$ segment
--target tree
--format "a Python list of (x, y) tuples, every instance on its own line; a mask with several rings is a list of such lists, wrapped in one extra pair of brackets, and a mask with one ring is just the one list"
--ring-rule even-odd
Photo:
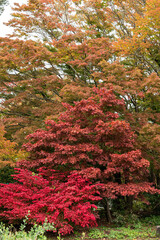
[[(19, 144), (23, 142), (26, 135), (38, 128), (44, 128), (44, 119), (48, 118), (53, 118), (64, 110), (61, 103), (66, 101), (72, 105), (74, 101), (86, 98), (91, 94), (91, 88), (94, 86), (110, 88), (112, 86), (117, 95), (123, 97), (126, 107), (126, 111), (123, 118), (130, 122), (132, 128), (138, 137), (150, 120), (154, 124), (159, 124), (159, 110), (158, 106), (159, 98), (159, 77), (158, 52), (159, 40), (158, 36), (159, 30), (159, 0), (151, 1), (136, 0), (132, 1), (121, 1), (117, 0), (113, 1), (93, 1), (87, 0), (82, 3), (81, 1), (64, 1), (32, 0), (21, 6), (16, 4), (14, 9), (13, 18), (8, 24), (14, 28), (14, 34), (8, 38), (1, 38), (0, 49), (0, 58), (1, 64), (0, 68), (1, 84), (0, 89), (3, 106), (0, 110), (4, 117), (4, 122), (7, 132), (7, 138), (17, 141)], [(32, 40), (27, 39), (32, 36)], [(143, 143), (140, 139), (139, 144)], [(81, 92), (80, 96), (77, 92)], [(158, 160), (154, 161), (158, 164)]]
[(0, 16), (4, 10), (4, 5), (5, 5), (9, 2), (6, 0), (0, 0)]
[[(122, 1), (118, 0), (110, 1), (94, 1), (86, 0), (82, 7), (80, 2), (76, 0), (76, 2), (80, 9), (79, 12), (80, 12), (79, 17), (83, 14), (84, 19), (88, 20), (86, 25), (90, 28), (94, 29), (99, 29), (100, 34), (101, 38), (105, 36), (107, 29), (113, 30), (114, 28), (114, 33), (110, 32), (114, 38), (115, 43), (114, 44), (116, 48), (117, 52), (116, 58), (119, 56), (122, 62), (127, 66), (132, 66), (137, 67), (144, 70), (148, 73), (156, 72), (158, 76), (160, 76), (159, 55), (160, 57), (159, 50), (159, 10), (160, 4), (159, 0), (152, 1), (150, 0), (136, 0), (130, 1), (126, 0)], [(81, 24), (83, 21), (81, 17)]]
[(139, 66), (139, 68), (143, 68), (144, 69), (150, 73), (152, 72), (156, 72), (159, 77), (160, 75), (160, 58), (159, 45), (160, 47), (159, 36), (160, 32), (159, 31), (160, 20), (159, 16), (160, 2), (159, 0), (153, 0), (155, 1), (146, 0), (143, 9), (140, 14), (136, 12), (135, 14), (133, 13), (135, 17), (134, 26), (131, 27), (131, 34), (129, 34), (123, 38), (119, 38), (118, 44), (121, 54), (121, 56), (128, 56), (133, 59), (133, 64), (135, 64), (134, 61), (135, 60)]
[(0, 167), (1, 169), (8, 165), (13, 167), (19, 160), (21, 160), (26, 157), (25, 153), (24, 151), (16, 150), (16, 143), (8, 140), (4, 137), (5, 131), (4, 132), (4, 127), (1, 123), (0, 128)]
[[(70, 40), (73, 36), (73, 35), (69, 37), (68, 41), (64, 41), (68, 37), (66, 33), (63, 38), (54, 43), (54, 47), (47, 47), (40, 43), (36, 43), (31, 40), (26, 41), (18, 40), (1, 39), (1, 75), (2, 79), (1, 88), (1, 97), (4, 101), (4, 108), (1, 109), (1, 113), (7, 116), (7, 121), (4, 125), (8, 126), (7, 132), (11, 132), (13, 138), (16, 131), (16, 137), (18, 132), (20, 129), (23, 134), (28, 132), (29, 126), (33, 127), (29, 130), (32, 131), (37, 127), (43, 127), (42, 121), (48, 116), (56, 114), (63, 110), (61, 102), (65, 94), (65, 86), (69, 84), (75, 86), (75, 91), (78, 85), (81, 86), (81, 92), (88, 91), (90, 86), (98, 84), (96, 80), (92, 75), (95, 69), (98, 71), (102, 68), (97, 65), (104, 57), (107, 61), (111, 56), (112, 51), (108, 49), (110, 45), (107, 39), (84, 40), (84, 43), (80, 45), (75, 43), (76, 41), (76, 34), (70, 45)], [(97, 56), (91, 52), (97, 50)], [(76, 90), (72, 102), (78, 93)], [(55, 105), (56, 110), (53, 110), (53, 102)], [(64, 46), (68, 44), (68, 49)]]
[(12, 174), (14, 174), (14, 168), (17, 162), (27, 157), (27, 155), (24, 151), (20, 150), (17, 149), (17, 143), (15, 142), (11, 142), (11, 141), (6, 139), (5, 137), (5, 133), (4, 126), (1, 122), (0, 127), (0, 183), (9, 183), (14, 181), (11, 175)]
[(134, 149), (134, 135), (128, 123), (120, 119), (124, 105), (123, 101), (119, 99), (113, 94), (112, 90), (108, 91), (105, 89), (96, 89), (97, 95), (75, 103), (76, 106), (66, 105), (67, 111), (59, 116), (57, 121), (51, 120), (47, 120), (47, 130), (38, 130), (34, 133), (28, 136), (29, 142), (25, 145), (25, 149), (31, 154), (28, 160), (20, 162), (19, 166), (33, 170), (43, 166), (67, 174), (77, 173), (90, 180), (94, 183), (101, 182), (100, 190), (107, 216), (111, 221), (107, 199), (115, 199), (121, 197), (130, 197), (131, 200), (144, 192), (155, 193), (159, 190), (154, 189), (147, 181), (149, 162), (142, 157), (140, 150)]

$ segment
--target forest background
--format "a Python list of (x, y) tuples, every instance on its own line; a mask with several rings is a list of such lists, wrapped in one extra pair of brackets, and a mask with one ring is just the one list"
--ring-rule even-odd
[[(13, 165), (20, 166), (18, 178), (25, 185), (21, 191), (26, 191), (26, 177), (31, 178), (30, 182), (36, 180), (29, 171), (37, 173), (38, 167), (46, 167), (48, 171), (53, 170), (66, 175), (69, 180), (59, 178), (57, 186), (67, 199), (63, 184), (76, 184), (77, 175), (71, 174), (80, 174), (84, 185), (88, 186), (91, 192), (90, 199), (80, 199), (76, 202), (86, 208), (86, 225), (92, 225), (94, 221), (90, 211), (93, 203), (100, 195), (108, 221), (112, 220), (112, 211), (110, 212), (108, 203), (111, 199), (115, 207), (114, 212), (120, 210), (131, 211), (136, 198), (138, 202), (153, 202), (150, 206), (150, 212), (158, 212), (159, 206), (160, 168), (159, 160), (160, 148), (160, 47), (160, 16), (160, 0), (123, 1), (119, 0), (111, 1), (94, 0), (76, 1), (31, 0), (24, 4), (16, 4), (11, 19), (7, 24), (14, 29), (13, 33), (5, 37), (0, 37), (0, 57), (1, 137), (0, 141), (1, 147), (0, 157), (1, 171), (1, 183), (8, 183), (13, 181), (9, 174), (14, 173)], [(15, 209), (19, 220), (24, 217), (29, 209), (28, 204), (23, 214), (17, 211), (19, 195), (8, 204), (8, 214), (5, 206), (3, 206), (4, 198), (17, 189), (17, 185), (7, 185), (1, 186), (1, 218), (12, 220), (16, 220)], [(50, 210), (53, 214), (51, 221), (55, 222), (58, 218), (57, 227), (64, 233), (72, 231), (73, 227), (69, 222), (82, 225), (82, 221), (76, 222), (76, 214), (73, 220), (67, 211), (60, 221), (60, 214), (54, 209)], [(40, 184), (42, 188), (43, 198), (46, 193), (42, 185), (50, 186), (52, 181), (50, 173), (45, 174), (41, 168), (39, 175), (44, 177), (35, 184)], [(43, 217), (37, 216), (40, 222), (44, 221), (46, 209), (43, 204)], [(71, 204), (69, 209), (78, 211), (79, 205), (75, 210)], [(148, 193), (157, 193), (153, 198)], [(21, 196), (22, 202), (26, 201), (25, 196)], [(92, 182), (85, 183), (86, 177)], [(151, 182), (155, 184), (155, 190), (151, 186)], [(82, 149), (78, 153), (79, 143)], [(25, 143), (25, 150), (20, 150)], [(78, 192), (82, 190), (78, 184)], [(84, 219), (84, 209), (81, 213)], [(27, 161), (20, 161), (26, 157)], [(75, 197), (73, 191), (71, 199)], [(45, 121), (50, 119), (47, 123), (47, 129)], [(102, 184), (100, 188), (97, 184)], [(68, 218), (67, 223), (64, 218)]]

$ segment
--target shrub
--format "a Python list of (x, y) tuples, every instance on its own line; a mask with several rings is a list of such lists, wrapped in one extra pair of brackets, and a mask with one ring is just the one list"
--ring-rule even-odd
[(28, 218), (26, 217), (20, 227), (20, 230), (18, 231), (13, 232), (12, 229), (13, 226), (6, 227), (2, 222), (0, 225), (0, 239), (3, 240), (23, 240), (21, 239), (30, 240), (45, 240), (47, 239), (45, 235), (44, 235), (46, 231), (55, 229), (54, 228), (54, 226), (46, 222), (42, 225), (38, 225), (36, 224), (31, 228), (29, 232), (27, 232), (24, 230), (26, 226), (26, 221)]
[(16, 169), (18, 174), (14, 176), (18, 183), (1, 184), (0, 193), (0, 217), (4, 220), (9, 220), (10, 223), (20, 222), (20, 220), (24, 219), (29, 211), (28, 219), (30, 223), (44, 223), (46, 219), (56, 227), (61, 234), (66, 234), (72, 232), (75, 225), (78, 225), (83, 227), (96, 226), (96, 215), (93, 210), (97, 207), (90, 202), (100, 200), (100, 197), (94, 195), (98, 193), (95, 189), (96, 186), (91, 183), (77, 174), (72, 174), (67, 177), (63, 174), (58, 174), (51, 170), (46, 180), (44, 177), (49, 172), (42, 169), (39, 170), (39, 174), (34, 174), (30, 171), (22, 169)]

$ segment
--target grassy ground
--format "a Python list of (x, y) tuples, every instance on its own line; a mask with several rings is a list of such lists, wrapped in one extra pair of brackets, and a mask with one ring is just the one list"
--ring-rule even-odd
[(109, 225), (102, 221), (99, 223), (99, 227), (87, 229), (83, 229), (77, 228), (77, 231), (74, 232), (74, 234), (64, 237), (59, 235), (59, 236), (50, 232), (44, 235), (45, 229), (49, 229), (48, 228), (47, 224), (42, 227), (42, 226), (35, 225), (30, 231), (26, 232), (25, 229), (25, 222), (20, 228), (20, 230), (13, 233), (10, 226), (6, 227), (2, 224), (0, 226), (0, 240), (57, 240), (96, 240), (121, 240), (125, 239), (132, 240), (147, 240), (160, 239), (160, 236), (156, 238), (156, 226), (160, 225), (160, 216), (154, 216), (143, 219), (133, 218), (133, 215), (127, 217), (121, 216), (119, 217), (118, 221), (111, 225)]
[(123, 227), (111, 228), (105, 227), (101, 227), (99, 228), (95, 228), (87, 232), (79, 233), (71, 238), (72, 237), (67, 238), (63, 238), (67, 240), (72, 239), (79, 240), (83, 239), (88, 240), (90, 239), (95, 240), (106, 240), (110, 239), (115, 240), (130, 239), (135, 240), (139, 240), (146, 239), (144, 240), (151, 239), (159, 239), (155, 237), (156, 232), (155, 227), (145, 227), (135, 228)]
[(122, 223), (123, 226), (116, 226), (116, 224), (115, 224), (111, 226), (103, 224), (101, 226), (87, 230), (88, 229), (81, 231), (77, 231), (73, 234), (74, 235), (62, 237), (64, 236), (53, 236), (48, 237), (48, 240), (58, 239), (61, 240), (92, 240), (121, 240), (125, 239), (132, 240), (139, 240), (160, 239), (160, 235), (158, 239), (156, 236), (156, 226), (160, 224), (160, 216), (153, 216), (148, 218), (147, 218), (140, 220), (139, 220), (132, 222), (125, 223), (125, 227)]

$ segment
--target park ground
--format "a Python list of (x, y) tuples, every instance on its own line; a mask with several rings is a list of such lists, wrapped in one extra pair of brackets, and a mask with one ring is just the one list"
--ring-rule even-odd
[(122, 239), (131, 240), (143, 240), (160, 239), (160, 236), (156, 238), (156, 226), (160, 225), (160, 216), (152, 216), (130, 222), (128, 219), (128, 223), (124, 222), (124, 225), (122, 222), (120, 223), (108, 225), (109, 224), (101, 223), (98, 227), (87, 229), (76, 229), (78, 230), (74, 232), (74, 234), (67, 236), (60, 236), (48, 235), (47, 239), (49, 240), (53, 240), (57, 239), (62, 240), (110, 240), (124, 240)]

